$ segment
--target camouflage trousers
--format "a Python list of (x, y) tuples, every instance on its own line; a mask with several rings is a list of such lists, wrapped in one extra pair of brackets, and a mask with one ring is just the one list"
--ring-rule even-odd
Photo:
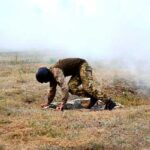
[(104, 102), (105, 103), (107, 103), (107, 99), (108, 99), (106, 95), (102, 92), (101, 91), (96, 89), (94, 86), (93, 82), (92, 69), (88, 64), (87, 62), (86, 62), (82, 64), (80, 68), (79, 73), (76, 75), (72, 76), (68, 84), (69, 88), (69, 92), (74, 95), (76, 95), (84, 97), (90, 97), (91, 99), (91, 104), (89, 104), (89, 107), (91, 107), (95, 104), (97, 100), (100, 100)]

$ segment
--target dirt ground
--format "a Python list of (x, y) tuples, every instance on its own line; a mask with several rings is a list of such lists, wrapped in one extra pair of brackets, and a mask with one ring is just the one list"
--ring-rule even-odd
[[(64, 110), (62, 113), (51, 109), (43, 110), (40, 108), (40, 104), (46, 102), (47, 96), (47, 92), (49, 88), (48, 84), (39, 84), (35, 78), (35, 73), (39, 66), (48, 66), (56, 60), (50, 57), (50, 59), (46, 61), (41, 60), (39, 55), (24, 53), (26, 54), (18, 53), (0, 53), (0, 132), (0, 150), (67, 150), (125, 150), (150, 150), (150, 97), (149, 95), (150, 91), (148, 87), (136, 81), (135, 76), (129, 73), (126, 69), (118, 68), (108, 68), (108, 66), (101, 65), (100, 63), (96, 65), (93, 63), (95, 82), (95, 86), (100, 89), (102, 89), (109, 95), (118, 102), (125, 106), (123, 108), (110, 111), (103, 110), (97, 111), (84, 109)], [(61, 93), (59, 88), (54, 100), (59, 102), (61, 98)], [(70, 95), (69, 100), (71, 100), (78, 97)]]

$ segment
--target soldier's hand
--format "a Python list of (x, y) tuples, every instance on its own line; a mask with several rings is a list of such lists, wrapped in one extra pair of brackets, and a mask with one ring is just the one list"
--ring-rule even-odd
[(49, 104), (41, 104), (41, 108), (45, 109), (49, 108)]
[(63, 111), (64, 107), (64, 104), (60, 104), (60, 105), (56, 107), (56, 110), (59, 111)]

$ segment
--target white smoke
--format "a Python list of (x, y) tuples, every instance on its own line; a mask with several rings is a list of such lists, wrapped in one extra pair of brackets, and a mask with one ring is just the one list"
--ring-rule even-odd
[(149, 11), (150, 1), (146, 0), (80, 0), (20, 0), (22, 1), (14, 0), (13, 2), (10, 0), (0, 1), (0, 16), (1, 20), (0, 31), (0, 49), (2, 50), (6, 49), (23, 50), (31, 50), (36, 49), (36, 50), (53, 51), (57, 57), (81, 57), (95, 61), (96, 60), (107, 62), (112, 62), (112, 60), (118, 62), (119, 66), (127, 67), (134, 72), (140, 72), (141, 77), (147, 79), (150, 73), (150, 47), (149, 43), (150, 35), (150, 16), (149, 18), (150, 10)]

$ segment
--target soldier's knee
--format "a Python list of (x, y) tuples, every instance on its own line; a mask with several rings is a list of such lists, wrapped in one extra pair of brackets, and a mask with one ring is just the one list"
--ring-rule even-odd
[(83, 86), (84, 91), (90, 95), (93, 96), (97, 96), (99, 92), (97, 91), (99, 90), (95, 89), (95, 86), (94, 88), (92, 84), (91, 84), (87, 86)]
[(68, 87), (71, 92), (74, 88), (74, 83), (73, 85), (70, 81), (70, 83), (68, 83)]
[(83, 88), (85, 92), (90, 93), (92, 92), (92, 89), (88, 86), (84, 86)]
[(71, 88), (71, 84), (69, 82), (68, 84), (68, 88), (70, 89)]
[(74, 89), (69, 88), (69, 92), (73, 95), (76, 95), (76, 90)]

